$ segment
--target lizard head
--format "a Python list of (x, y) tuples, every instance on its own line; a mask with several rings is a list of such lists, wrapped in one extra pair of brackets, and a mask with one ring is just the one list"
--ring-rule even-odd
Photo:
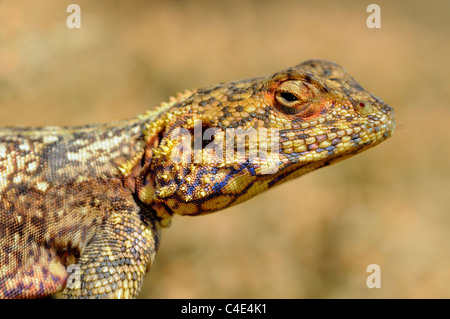
[[(308, 172), (354, 155), (376, 145), (392, 135), (395, 127), (394, 111), (380, 99), (362, 88), (343, 68), (331, 62), (319, 60), (311, 60), (266, 77), (222, 84), (190, 92), (173, 101), (154, 123), (149, 140), (153, 140), (149, 157), (149, 172), (146, 176), (141, 198), (162, 214), (198, 215), (217, 211), (246, 200), (267, 189)], [(158, 141), (154, 142), (154, 136), (159, 136)]]

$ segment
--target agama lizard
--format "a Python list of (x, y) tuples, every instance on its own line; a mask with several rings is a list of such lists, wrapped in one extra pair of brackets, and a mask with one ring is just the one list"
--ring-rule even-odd
[[(61, 291), (64, 298), (132, 298), (137, 296), (145, 274), (154, 260), (160, 240), (160, 228), (169, 224), (172, 215), (201, 215), (221, 210), (244, 201), (274, 186), (306, 173), (354, 155), (378, 144), (393, 134), (395, 123), (394, 111), (380, 99), (362, 88), (342, 67), (328, 61), (311, 60), (268, 76), (217, 85), (180, 94), (154, 111), (150, 111), (131, 119), (103, 124), (69, 127), (0, 127), (0, 298), (27, 298), (47, 296)], [(239, 138), (245, 151), (239, 152)]]

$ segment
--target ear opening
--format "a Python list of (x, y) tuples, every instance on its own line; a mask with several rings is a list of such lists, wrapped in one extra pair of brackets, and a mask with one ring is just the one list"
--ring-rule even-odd
[(199, 122), (194, 128), (189, 128), (189, 132), (191, 136), (191, 147), (192, 151), (201, 147), (202, 150), (206, 148), (206, 146), (213, 142), (214, 142), (214, 134), (208, 134), (207, 130), (211, 128), (214, 128), (210, 123), (206, 122), (201, 122), (201, 127)]

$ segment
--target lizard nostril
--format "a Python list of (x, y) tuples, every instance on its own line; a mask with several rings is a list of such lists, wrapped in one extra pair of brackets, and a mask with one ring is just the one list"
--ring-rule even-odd
[(374, 109), (372, 104), (368, 102), (358, 102), (360, 103), (355, 103), (353, 104), (356, 111), (357, 111), (362, 114), (372, 114), (374, 110)]

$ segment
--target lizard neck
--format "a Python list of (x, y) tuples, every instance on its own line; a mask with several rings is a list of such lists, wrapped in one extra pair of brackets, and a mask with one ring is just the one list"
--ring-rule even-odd
[(171, 97), (168, 102), (163, 102), (160, 107), (153, 111), (149, 111), (137, 116), (134, 120), (139, 124), (141, 134), (132, 156), (128, 155), (127, 160), (121, 163), (118, 167), (125, 187), (131, 191), (141, 203), (148, 207), (152, 207), (157, 213), (161, 226), (169, 226), (172, 213), (162, 205), (154, 202), (154, 194), (155, 190), (154, 179), (154, 173), (151, 167), (152, 159), (156, 156), (155, 152), (159, 146), (165, 134), (168, 124), (180, 117), (180, 107), (186, 99), (194, 93), (190, 91), (185, 91), (184, 93), (180, 93), (175, 97)]

